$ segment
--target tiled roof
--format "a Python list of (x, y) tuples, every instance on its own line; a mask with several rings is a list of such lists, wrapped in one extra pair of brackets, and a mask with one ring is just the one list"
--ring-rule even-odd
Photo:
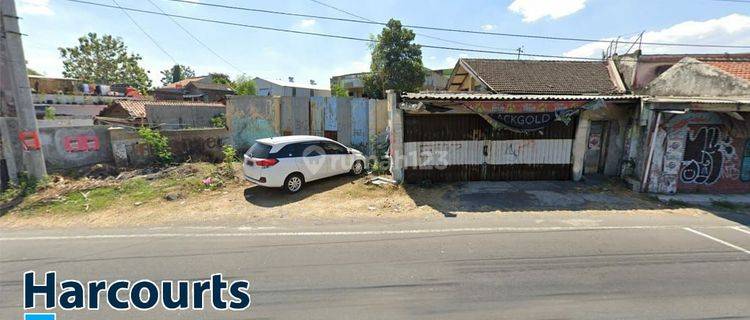
[(703, 61), (703, 62), (716, 68), (720, 69), (737, 77), (750, 81), (750, 61)]
[(222, 84), (213, 83), (199, 82), (195, 81), (190, 83), (192, 85), (199, 89), (206, 90), (228, 91), (232, 91), (232, 90), (228, 85)]
[(523, 60), (477, 59), (462, 59), (492, 90), (498, 93), (511, 94), (609, 94), (619, 93), (616, 86), (612, 81), (606, 62), (592, 61), (557, 61)]
[(129, 113), (132, 118), (146, 118), (146, 111), (145, 109), (146, 105), (151, 106), (187, 106), (210, 107), (224, 107), (225, 105), (218, 103), (193, 102), (187, 101), (156, 101), (134, 100), (122, 100), (115, 103), (120, 105)]
[(206, 77), (204, 76), (202, 77), (197, 77), (187, 78), (183, 80), (166, 85), (165, 88), (178, 88), (183, 87), (190, 83), (190, 82), (199, 81)]

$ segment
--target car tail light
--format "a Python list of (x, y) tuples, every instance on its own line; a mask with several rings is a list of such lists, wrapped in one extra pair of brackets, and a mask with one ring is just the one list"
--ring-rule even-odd
[(274, 158), (269, 158), (271, 159), (260, 159), (255, 161), (255, 163), (257, 166), (264, 167), (270, 167), (278, 163), (278, 160)]

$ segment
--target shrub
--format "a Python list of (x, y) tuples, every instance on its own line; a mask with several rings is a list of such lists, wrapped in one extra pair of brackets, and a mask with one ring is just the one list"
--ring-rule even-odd
[(56, 109), (53, 107), (49, 106), (45, 108), (44, 113), (44, 120), (54, 120), (56, 117)]
[(154, 155), (156, 159), (160, 164), (165, 165), (171, 163), (173, 159), (173, 156), (169, 146), (169, 142), (167, 138), (163, 136), (160, 132), (153, 130), (149, 128), (144, 127), (138, 130), (138, 134), (140, 138), (144, 139), (150, 150)]
[(211, 118), (211, 123), (214, 127), (225, 128), (226, 126), (226, 118), (224, 114), (218, 114)]

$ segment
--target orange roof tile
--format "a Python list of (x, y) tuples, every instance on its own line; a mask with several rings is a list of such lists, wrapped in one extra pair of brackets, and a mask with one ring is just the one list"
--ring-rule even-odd
[(735, 76), (750, 81), (750, 61), (704, 61), (705, 63), (722, 70)]

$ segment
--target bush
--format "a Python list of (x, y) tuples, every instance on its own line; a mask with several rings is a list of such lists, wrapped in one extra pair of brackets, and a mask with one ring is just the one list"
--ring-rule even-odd
[(163, 165), (169, 164), (173, 161), (173, 156), (169, 146), (169, 142), (167, 138), (163, 136), (160, 132), (153, 130), (149, 128), (144, 127), (138, 130), (138, 134), (141, 138), (145, 140), (151, 151), (155, 157), (158, 162)]
[(49, 106), (45, 108), (44, 113), (44, 120), (54, 120), (56, 117), (56, 109), (53, 107)]
[(224, 114), (220, 114), (211, 118), (211, 124), (215, 127), (221, 128), (225, 128), (226, 126), (226, 118)]
[(218, 175), (225, 177), (232, 178), (235, 176), (235, 172), (233, 164), (237, 159), (237, 154), (236, 150), (233, 146), (229, 145), (224, 145), (222, 148), (223, 158), (223, 162), (218, 166), (217, 171)]

